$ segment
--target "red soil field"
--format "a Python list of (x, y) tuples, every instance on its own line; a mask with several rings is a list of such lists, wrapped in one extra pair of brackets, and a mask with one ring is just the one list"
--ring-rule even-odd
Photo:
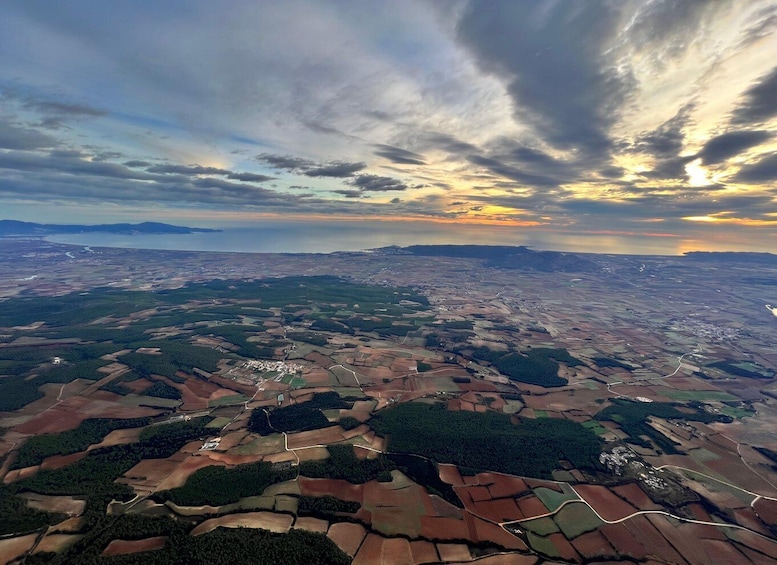
[(472, 486), (461, 489), (458, 489), (460, 495), (461, 494), (466, 491), (467, 494), (473, 502), (483, 501), (492, 499), (487, 487), (483, 486)]
[(642, 510), (660, 509), (659, 505), (655, 504), (637, 483), (629, 483), (629, 484), (613, 487), (611, 490), (626, 500), (635, 507)]
[(538, 561), (538, 557), (531, 555), (523, 555), (515, 553), (510, 554), (498, 554), (480, 558), (476, 561), (477, 565), (535, 565)]
[(575, 485), (574, 489), (585, 501), (589, 503), (600, 516), (606, 520), (612, 521), (620, 519), (635, 513), (637, 509), (613, 493), (605, 487), (596, 485)]
[(439, 464), (439, 475), (441, 480), (446, 483), (455, 486), (462, 486), (464, 482), (456, 466), (448, 464)]
[(462, 519), (463, 515), (463, 510), (438, 496), (434, 495), (429, 495), (429, 500), (431, 501), (432, 509), (431, 515), (446, 517), (457, 519)]
[(293, 527), (295, 529), (300, 529), (317, 533), (327, 534), (326, 533), (329, 527), (329, 523), (325, 520), (311, 517), (298, 517), (295, 521)]
[(339, 522), (331, 525), (326, 535), (342, 550), (348, 555), (353, 557), (361, 545), (366, 535), (366, 530), (362, 525), (353, 523), (343, 522)]
[[(205, 457), (191, 457), (171, 469), (169, 476), (163, 477), (161, 482), (157, 486), (157, 490), (166, 490), (179, 487), (184, 485), (189, 476), (197, 470), (204, 467), (219, 464)], [(143, 471), (142, 467), (139, 471)], [(144, 460), (141, 464), (145, 463)]]
[(684, 561), (680, 555), (661, 534), (645, 516), (639, 515), (623, 523), (628, 530), (646, 549), (646, 553), (670, 563), (682, 563)]
[(547, 481), (536, 479), (528, 478), (524, 480), (529, 488), (534, 489), (539, 487), (543, 487), (548, 489), (553, 490), (559, 493), (563, 493), (562, 489), (558, 483), (551, 481)]
[(420, 565), (428, 563), (435, 563), (439, 562), (439, 558), (435, 544), (427, 541), (419, 540), (415, 541), (410, 541), (410, 547), (413, 561), (416, 565)]
[(167, 536), (156, 537), (139, 540), (112, 540), (103, 552), (101, 556), (111, 556), (122, 555), (146, 551), (157, 550), (163, 548), (167, 540)]
[(421, 536), (428, 539), (437, 540), (468, 539), (469, 535), (469, 531), (465, 521), (441, 517), (421, 516), (420, 519), (422, 528), (421, 531)]
[(593, 531), (580, 535), (571, 542), (576, 551), (586, 559), (605, 558), (617, 558), (618, 554), (603, 535), (598, 531)]
[(769, 535), (768, 531), (751, 508), (735, 509), (732, 512), (736, 523), (751, 529), (764, 535)]
[(526, 482), (522, 479), (496, 473), (480, 473), (478, 476), (481, 484), (488, 485), (489, 492), (492, 498), (514, 497), (529, 491)]
[(68, 455), (60, 455), (48, 457), (41, 463), (40, 467), (42, 470), (51, 469), (57, 469), (69, 465), (78, 461), (87, 455), (87, 452), (80, 452)]
[(381, 563), (396, 565), (413, 565), (414, 561), (409, 540), (402, 538), (392, 538), (383, 540), (382, 556)]
[[(215, 375), (210, 375), (209, 381), (221, 388), (224, 388), (244, 394), (250, 397), (253, 396), (256, 391), (256, 387), (251, 385), (246, 385)], [(189, 378), (194, 378), (196, 377), (189, 376)]]
[(622, 524), (605, 524), (596, 531), (602, 533), (619, 555), (625, 556), (629, 556), (635, 559), (640, 560), (644, 558), (646, 554), (645, 549), (640, 541)]
[(382, 563), (383, 547), (384, 538), (381, 537), (375, 534), (368, 534), (358, 551), (351, 565), (373, 565)]
[(718, 563), (717, 559), (712, 555), (708, 555), (704, 546), (698, 541), (708, 536), (692, 527), (698, 525), (690, 524), (682, 524), (678, 526), (673, 526), (668, 520), (661, 516), (652, 515), (648, 518), (664, 536), (682, 555), (687, 561), (693, 565), (703, 565), (709, 563)]
[(363, 499), (364, 485), (356, 485), (343, 480), (325, 479), (315, 479), (300, 476), (298, 480), (300, 491), (303, 496), (322, 496), (329, 495), (347, 501), (357, 502), (361, 504)]
[(324, 445), (338, 442), (343, 440), (343, 429), (339, 426), (330, 426), (330, 427), (308, 431), (295, 433), (287, 435), (288, 439), (288, 447), (291, 449), (316, 445)]
[[(468, 383), (456, 383), (460, 390), (464, 392), (479, 392), (496, 393), (497, 389), (494, 384), (487, 381), (476, 380), (472, 380)], [(449, 374), (441, 372), (439, 373), (435, 373), (435, 376), (468, 376), (467, 372), (456, 369), (454, 373)]]
[(318, 352), (312, 352), (303, 358), (315, 364), (323, 368), (328, 369), (333, 366), (337, 364), (331, 358), (324, 355)]
[(516, 501), (521, 512), (528, 518), (543, 515), (548, 513), (548, 509), (544, 505), (538, 497), (534, 496), (530, 496), (519, 499)]
[(777, 501), (774, 501), (762, 498), (756, 501), (753, 507), (758, 516), (764, 521), (769, 524), (777, 524)]
[(473, 508), (474, 513), (487, 519), (497, 522), (516, 520), (521, 519), (525, 517), (516, 505), (513, 499), (508, 498), (492, 500), (474, 503)]
[(491, 542), (508, 549), (524, 551), (528, 550), (526, 544), (520, 539), (506, 531), (498, 525), (482, 520), (468, 513), (466, 519), (470, 533), (469, 538), (476, 542)]
[(579, 556), (574, 548), (562, 533), (554, 533), (547, 537), (552, 542), (562, 559), (570, 561), (578, 561), (580, 560)]

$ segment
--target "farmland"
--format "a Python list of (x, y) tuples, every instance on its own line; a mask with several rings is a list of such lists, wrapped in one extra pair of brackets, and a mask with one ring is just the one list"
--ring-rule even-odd
[[(119, 563), (142, 557), (151, 563), (216, 548), (259, 556), (299, 544), (303, 556), (319, 554), (342, 563), (466, 561), (535, 563), (542, 559), (570, 562), (656, 558), (671, 562), (703, 562), (720, 555), (744, 564), (777, 558), (777, 477), (772, 429), (775, 358), (766, 345), (758, 322), (735, 346), (677, 314), (682, 304), (664, 297), (639, 303), (649, 316), (635, 316), (632, 295), (610, 280), (589, 271), (562, 285), (555, 273), (491, 269), (487, 280), (478, 277), (476, 258), (377, 254), (360, 256), (257, 258), (261, 272), (225, 277), (210, 271), (229, 259), (212, 255), (197, 278), (158, 278), (122, 288), (107, 285), (123, 271), (119, 260), (87, 271), (70, 275), (73, 286), (57, 294), (24, 287), (0, 304), (0, 427), (2, 547), (11, 560), (77, 564), (81, 556)], [(636, 280), (628, 260), (596, 259), (663, 297), (661, 280)], [(734, 324), (735, 315), (721, 304), (708, 323)], [(151, 252), (147, 273), (159, 273), (170, 265)], [(609, 308), (595, 308), (601, 286), (612, 294)]]

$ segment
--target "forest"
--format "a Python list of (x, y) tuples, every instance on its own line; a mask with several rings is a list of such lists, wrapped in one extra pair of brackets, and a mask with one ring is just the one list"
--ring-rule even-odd
[(589, 469), (598, 468), (598, 459), (601, 448), (600, 438), (576, 422), (557, 419), (523, 419), (513, 425), (509, 416), (494, 412), (481, 413), (448, 411), (443, 404), (427, 404), (411, 402), (397, 405), (382, 411), (368, 422), (379, 435), (389, 438), (387, 449), (392, 452), (418, 454), (440, 463), (452, 463), (470, 470), (487, 470), (540, 478), (552, 478), (551, 472), (557, 468), (560, 460), (569, 460), (576, 468)]
[(218, 466), (211, 466), (200, 469), (190, 476), (182, 487), (156, 493), (153, 497), (160, 501), (169, 500), (176, 504), (183, 506), (199, 506), (204, 505), (219, 506), (234, 503), (245, 497), (259, 495), (270, 485), (292, 479), (296, 476), (296, 470), (290, 469), (279, 471), (273, 471), (271, 463), (263, 462), (244, 464), (229, 468)]
[(89, 419), (82, 421), (77, 428), (56, 434), (44, 434), (28, 438), (18, 450), (16, 458), (11, 466), (12, 469), (28, 467), (40, 464), (45, 458), (55, 455), (66, 455), (83, 451), (91, 445), (100, 442), (109, 433), (114, 430), (147, 426), (150, 422), (150, 418), (134, 418), (130, 419)]

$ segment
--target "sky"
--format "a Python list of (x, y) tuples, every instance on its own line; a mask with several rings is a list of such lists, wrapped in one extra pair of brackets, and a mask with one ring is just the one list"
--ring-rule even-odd
[(115, 0), (5, 0), (0, 3), (0, 218), (61, 223), (157, 221), (196, 226), (252, 226), (279, 219), (324, 222), (420, 222), (427, 226), (505, 226), (528, 234), (571, 237), (638, 238), (665, 243), (670, 253), (693, 248), (777, 251), (777, 1), (669, 0), (547, 0), (393, 1)]

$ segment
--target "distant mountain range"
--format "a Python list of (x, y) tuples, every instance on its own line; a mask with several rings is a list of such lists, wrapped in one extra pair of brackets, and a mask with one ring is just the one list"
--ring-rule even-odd
[(136, 224), (121, 223), (117, 224), (87, 225), (74, 225), (42, 224), (10, 220), (0, 220), (0, 237), (19, 236), (42, 236), (60, 234), (94, 233), (95, 232), (121, 234), (186, 234), (206, 232), (218, 232), (222, 230), (177, 226), (153, 222), (147, 222)]
[(594, 262), (571, 253), (567, 253), (552, 251), (535, 251), (523, 246), (454, 245), (418, 245), (401, 248), (391, 247), (377, 251), (427, 256), (470, 258), (481, 259), (485, 261), (486, 266), (504, 269), (527, 270), (533, 270), (545, 272), (587, 272), (598, 271), (599, 267)]

